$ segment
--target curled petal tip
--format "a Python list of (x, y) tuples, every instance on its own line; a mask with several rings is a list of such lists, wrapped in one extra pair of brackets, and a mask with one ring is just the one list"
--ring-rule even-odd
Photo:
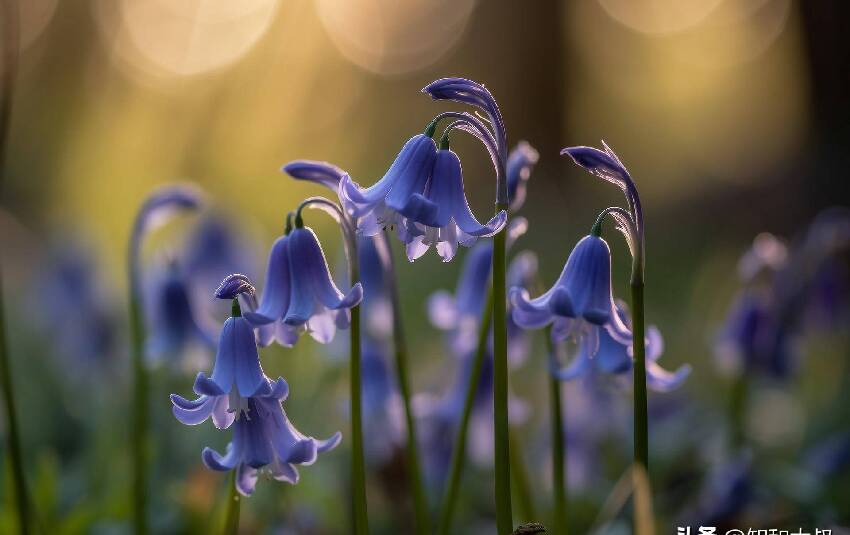
[(256, 291), (250, 280), (246, 275), (240, 274), (232, 274), (225, 277), (215, 292), (215, 297), (219, 299), (232, 299), (241, 294), (255, 295)]
[(327, 162), (307, 160), (294, 160), (284, 165), (281, 170), (296, 179), (311, 181), (323, 185), (336, 192), (343, 177), (347, 175), (346, 171), (334, 165)]
[(318, 453), (321, 453), (329, 451), (337, 447), (340, 443), (342, 439), (342, 434), (338, 431), (329, 438), (325, 440), (317, 440), (317, 449)]

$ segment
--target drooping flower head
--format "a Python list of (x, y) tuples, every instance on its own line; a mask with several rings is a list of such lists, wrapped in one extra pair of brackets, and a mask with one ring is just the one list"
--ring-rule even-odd
[(480, 237), (489, 237), (501, 230), (506, 220), (506, 214), (499, 213), (483, 226), (475, 217), (465, 197), (461, 164), (456, 154), (447, 148), (437, 148), (430, 136), (420, 134), (410, 139), (383, 178), (369, 188), (360, 188), (347, 174), (342, 177), (339, 187), (340, 200), (348, 215), (357, 221), (358, 233), (371, 237), (386, 228), (395, 229), (397, 237), (405, 243), (408, 257), (411, 261), (423, 255), (434, 244), (444, 261), (450, 261), (455, 255), (458, 245), (470, 246)]
[(612, 292), (610, 248), (602, 237), (588, 235), (579, 241), (569, 256), (560, 276), (552, 287), (539, 297), (531, 299), (527, 290), (520, 288), (511, 288), (510, 297), (514, 306), (513, 317), (517, 324), (526, 329), (542, 328), (558, 318), (566, 320), (564, 329), (571, 334), (587, 336), (593, 355), (598, 347), (598, 328), (604, 328), (616, 339), (628, 344), (631, 339), (631, 333), (617, 314)]
[(180, 211), (194, 210), (200, 207), (202, 202), (202, 194), (194, 187), (183, 185), (164, 187), (156, 191), (147, 198), (135, 219), (129, 246), (128, 259), (132, 299), (141, 300), (140, 256), (142, 243), (146, 235), (155, 228), (165, 223), (171, 216)]
[(236, 487), (246, 497), (252, 493), (260, 470), (267, 469), (274, 479), (295, 484), (298, 480), (297, 464), (306, 465), (312, 464), (320, 453), (334, 448), (342, 437), (338, 432), (327, 440), (317, 440), (300, 433), (289, 421), (281, 405), (288, 395), (289, 387), (282, 378), (271, 382), (261, 369), (253, 328), (241, 315), (238, 297), (245, 294), (254, 294), (254, 289), (247, 277), (238, 274), (227, 277), (215, 292), (220, 299), (232, 299), (233, 313), (223, 327), (214, 369), (211, 378), (199, 372), (193, 389), (199, 397), (193, 401), (173, 394), (171, 398), (174, 416), (185, 425), (197, 425), (211, 418), (215, 426), (221, 429), (233, 426), (233, 437), (224, 456), (210, 448), (205, 448), (201, 456), (207, 468), (219, 471), (237, 470)]
[[(308, 227), (296, 228), (276, 241), (270, 253), (266, 277), (266, 284), (259, 306), (255, 312), (246, 312), (246, 316), (254, 325), (261, 326), (280, 321), (286, 326), (301, 332), (307, 332), (320, 343), (326, 343), (332, 340), (338, 328), (348, 328), (351, 308), (359, 304), (363, 295), (362, 287), (358, 281), (345, 295), (339, 290), (333, 280), (322, 248), (314, 232)], [(285, 329), (288, 334), (277, 342), (290, 347), (294, 341), (290, 329)]]
[(616, 228), (624, 235), (633, 259), (633, 277), (643, 280), (644, 262), (644, 226), (641, 202), (636, 186), (628, 171), (614, 152), (603, 140), (602, 144), (604, 150), (583, 146), (565, 148), (561, 151), (562, 155), (569, 155), (575, 163), (595, 176), (615, 185), (624, 193), (628, 204), (628, 211), (616, 208), (606, 210), (603, 214), (609, 214), (616, 222)]

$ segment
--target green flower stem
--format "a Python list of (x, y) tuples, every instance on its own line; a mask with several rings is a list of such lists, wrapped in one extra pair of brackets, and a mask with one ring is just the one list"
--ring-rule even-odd
[(735, 378), (730, 395), (729, 405), (731, 428), (731, 439), (733, 447), (738, 448), (744, 445), (745, 441), (746, 406), (748, 401), (749, 379), (746, 370), (741, 370), (737, 378)]
[[(361, 362), (360, 306), (351, 308), (350, 337), (350, 377), (352, 452), (351, 472), (352, 486), (353, 531), (355, 535), (367, 535), (369, 531), (368, 524), (362, 421)], [(358, 257), (356, 247), (356, 242), (350, 241), (349, 245), (350, 249), (349, 254), (350, 281), (359, 281)]]
[(149, 398), (148, 391), (150, 382), (148, 369), (144, 360), (143, 348), (144, 334), (139, 301), (135, 294), (135, 291), (131, 291), (129, 312), (130, 316), (131, 363), (133, 375), (133, 402), (130, 435), (132, 462), (132, 508), (134, 532), (138, 535), (148, 534), (147, 511), (148, 427)]
[(222, 534), (225, 535), (237, 535), (239, 530), (239, 524), (241, 497), (236, 488), (236, 470), (233, 470), (232, 476), (228, 479), (230, 488), (228, 492), (228, 501)]
[(15, 491), (14, 498), (18, 516), (18, 524), (21, 535), (30, 533), (29, 499), (24, 476), (22, 454), (16, 408), (15, 407), (11, 364), (7, 345), (4, 313), (3, 309), (2, 278), (0, 275), (0, 380), (3, 390), (3, 398), (7, 427), (7, 439)]
[(387, 284), (391, 297), (393, 321), (393, 337), (395, 349), (395, 361), (400, 391), (403, 401), (407, 431), (407, 443), (406, 448), (410, 482), (414, 505), (415, 531), (418, 535), (426, 535), (431, 533), (431, 523), (423, 480), (414, 418), (411, 403), (411, 395), (407, 356), (408, 350), (402, 322), (400, 301), (392, 254), (390, 247), (390, 241), (384, 233), (383, 238), (386, 245), (389, 265), (387, 272)]
[[(26, 535), (31, 532), (30, 520), (29, 496), (27, 491), (23, 467), (23, 460), (14, 394), (14, 384), (11, 359), (7, 344), (5, 319), (3, 309), (2, 274), (0, 274), (0, 383), (2, 387), (7, 430), (7, 440), (15, 493), (14, 500), (18, 518), (18, 526), (21, 534)], [(6, 166), (7, 143), (12, 107), (12, 101), (18, 58), (18, 23), (19, 19), (18, 4), (15, 0), (4, 0), (2, 4), (2, 15), (3, 53), (0, 86), (0, 159), (0, 187), (5, 176)]]
[(511, 460), (511, 477), (515, 484), (513, 488), (518, 502), (520, 513), (524, 521), (533, 521), (537, 516), (533, 498), (531, 493), (528, 475), (526, 470), (521, 446), (522, 446), (519, 434), (512, 430), (510, 438), (511, 442), (510, 456)]
[(645, 354), (644, 301), (644, 284), (642, 278), (633, 277), (631, 285), (632, 303), (633, 352), (634, 358), (634, 461), (648, 471), (648, 428), (647, 405), (646, 369)]
[[(565, 457), (566, 449), (564, 437), (561, 401), (561, 382), (549, 373), (550, 395), (550, 431), (552, 443), (552, 475), (554, 495), (553, 512), (553, 532), (557, 535), (567, 535), (567, 502), (565, 478)], [(551, 344), (551, 337), (547, 335), (549, 339)]]
[[(507, 535), (513, 532), (510, 475), (510, 453), (508, 411), (508, 374), (507, 351), (506, 312), (506, 229), (504, 229), (493, 237), (493, 268), (492, 287), (493, 327), (494, 385), (494, 406), (495, 488), (497, 535)], [(508, 207), (498, 203), (496, 207), (497, 212)]]
[(460, 481), (466, 456), (465, 448), (469, 422), (487, 348), (489, 330), (493, 311), (493, 294), (491, 290), (487, 297), (479, 327), (477, 348), (469, 375), (461, 420), (452, 454), (451, 465), (446, 487), (442, 502), (437, 531), (438, 535), (446, 535), (450, 533), (452, 518), (456, 504)]

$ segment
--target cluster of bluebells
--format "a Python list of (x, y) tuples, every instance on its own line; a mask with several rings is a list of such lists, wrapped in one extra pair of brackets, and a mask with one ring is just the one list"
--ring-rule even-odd
[[(516, 212), (524, 202), (527, 182), (539, 154), (525, 142), (508, 153), (504, 123), (495, 100), (485, 86), (460, 78), (444, 78), (427, 85), (422, 91), (433, 98), (473, 106), (481, 115), (448, 111), (437, 116), (424, 131), (407, 141), (385, 174), (370, 187), (361, 187), (345, 170), (324, 162), (297, 160), (283, 167), (292, 177), (326, 186), (337, 195), (340, 205), (319, 197), (305, 200), (271, 248), (262, 295), (258, 297), (246, 276), (234, 275), (225, 279), (215, 296), (233, 300), (233, 313), (223, 327), (212, 375), (199, 374), (195, 382), (195, 401), (172, 395), (175, 417), (192, 426), (211, 418), (218, 428), (233, 428), (233, 438), (224, 456), (208, 448), (203, 451), (204, 463), (213, 470), (237, 470), (237, 485), (241, 493), (250, 495), (259, 469), (268, 469), (274, 478), (294, 483), (298, 475), (294, 465), (314, 462), (316, 455), (337, 445), (339, 434), (323, 442), (300, 434), (288, 421), (281, 405), (289, 390), (282, 378), (272, 382), (261, 370), (257, 348), (276, 342), (290, 348), (304, 332), (322, 344), (332, 341), (337, 330), (349, 327), (352, 307), (365, 303), (368, 329), (362, 345), (363, 405), (367, 426), (401, 427), (394, 405), (399, 398), (385, 358), (385, 335), (390, 331), (385, 278), (389, 252), (384, 230), (401, 241), (410, 262), (422, 256), (432, 245), (445, 263), (454, 259), (460, 245), (471, 247), (454, 297), (443, 292), (431, 297), (429, 311), (433, 324), (447, 332), (447, 346), (457, 363), (456, 384), (442, 397), (418, 403), (428, 477), (439, 483), (445, 474), (469, 382), (477, 385), (471, 425), (482, 427), (471, 436), (485, 439), (481, 444), (472, 443), (471, 454), (492, 457), (493, 342), (481, 321), (493, 260), (493, 243), (479, 240), (506, 230), (509, 244), (527, 228), (527, 221), (517, 217), (507, 226), (508, 212)], [(536, 258), (528, 252), (516, 256), (507, 274), (511, 289), (507, 318), (510, 359), (516, 366), (525, 360), (531, 346), (526, 330), (550, 326), (554, 342), (573, 341), (577, 349), (573, 362), (564, 369), (552, 354), (551, 372), (559, 381), (602, 374), (621, 375), (631, 371), (633, 337), (627, 308), (612, 297), (611, 253), (597, 230), (577, 243), (554, 287), (533, 300), (529, 293), (536, 284)], [(579, 166), (621, 187), (629, 202), (629, 214), (620, 209), (609, 212), (627, 239), (635, 264), (643, 270), (643, 220), (634, 183), (615, 154), (606, 146), (604, 151), (582, 147), (565, 150)], [(497, 213), (483, 225), (472, 212), (465, 195), (461, 161), (449, 146), (450, 134), (458, 130), (479, 139), (490, 156), (497, 174)], [(360, 250), (355, 259), (364, 277), (344, 293), (336, 286), (316, 234), (302, 223), (300, 210), (311, 203), (336, 217), (347, 239), (348, 251)], [(656, 363), (663, 349), (659, 331), (651, 327), (646, 338), (648, 383), (655, 390), (666, 391), (677, 387), (689, 373), (687, 365), (672, 374)], [(480, 377), (473, 378), (478, 339), (487, 334)], [(433, 135), (442, 119), (452, 120), (437, 143)], [(514, 402), (510, 416), (519, 417), (521, 403)]]
[(254, 327), (241, 313), (238, 295), (254, 293), (247, 277), (235, 275), (226, 278), (216, 292), (216, 298), (232, 300), (233, 306), (232, 316), (225, 321), (219, 340), (215, 363), (211, 377), (198, 373), (193, 389), (198, 398), (191, 400), (175, 394), (171, 396), (175, 418), (187, 425), (198, 425), (210, 418), (218, 429), (232, 428), (232, 438), (224, 455), (211, 448), (204, 448), (202, 455), (203, 463), (212, 470), (221, 471), (236, 470), (236, 487), (240, 493), (247, 496), (253, 492), (260, 470), (266, 470), (276, 480), (297, 484), (299, 474), (296, 465), (309, 465), (315, 462), (318, 455), (335, 447), (342, 437), (339, 432), (325, 440), (319, 440), (305, 435), (296, 429), (289, 420), (282, 406), (289, 393), (289, 386), (283, 378), (272, 380), (266, 376), (261, 367)]
[(146, 202), (136, 220), (130, 252), (132, 296), (143, 304), (148, 318), (149, 333), (146, 343), (149, 355), (184, 352), (195, 342), (217, 350), (212, 375), (198, 373), (194, 383), (195, 400), (171, 395), (174, 416), (185, 425), (199, 425), (210, 418), (217, 429), (232, 429), (232, 438), (224, 454), (205, 447), (202, 456), (204, 464), (214, 471), (236, 471), (236, 488), (246, 497), (253, 492), (259, 473), (266, 470), (276, 480), (296, 483), (299, 477), (297, 466), (313, 464), (319, 454), (335, 447), (342, 437), (338, 432), (326, 440), (317, 440), (298, 431), (289, 420), (282, 407), (290, 388), (283, 378), (273, 380), (266, 376), (260, 364), (258, 348), (276, 342), (289, 348), (306, 331), (322, 343), (332, 340), (336, 329), (347, 327), (351, 307), (357, 306), (362, 298), (362, 288), (358, 283), (344, 296), (333, 281), (321, 246), (312, 230), (302, 225), (287, 225), (286, 232), (272, 247), (263, 297), (258, 300), (249, 278), (244, 275), (228, 275), (215, 292), (215, 298), (232, 301), (231, 316), (224, 322), (217, 344), (210, 334), (213, 328), (202, 324), (202, 318), (209, 319), (192, 285), (208, 281), (248, 256), (219, 220), (205, 218), (192, 235), (184, 257), (170, 263), (164, 275), (150, 277), (145, 285), (139, 258), (142, 241), (148, 232), (173, 212), (200, 208), (203, 199), (196, 191), (180, 186), (157, 191)]
[(798, 240), (789, 246), (773, 235), (760, 233), (739, 261), (738, 271), (741, 287), (728, 313), (726, 321), (716, 340), (715, 351), (721, 369), (779, 379), (786, 378), (799, 366), (798, 342), (807, 332), (822, 333), (844, 325), (850, 313), (850, 278), (848, 274), (847, 259), (850, 248), (850, 213), (846, 209), (834, 208), (821, 213)]

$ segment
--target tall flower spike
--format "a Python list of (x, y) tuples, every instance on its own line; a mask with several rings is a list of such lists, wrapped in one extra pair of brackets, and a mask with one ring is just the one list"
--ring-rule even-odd
[(243, 496), (249, 496), (253, 493), (260, 470), (267, 470), (275, 480), (296, 484), (300, 478), (296, 465), (312, 465), (320, 454), (335, 448), (341, 440), (341, 434), (337, 432), (327, 440), (320, 440), (304, 435), (293, 426), (283, 410), (282, 405), (288, 394), (288, 387), (282, 379), (270, 384), (267, 394), (247, 399), (243, 413), (233, 424), (233, 437), (224, 456), (208, 447), (203, 450), (202, 456), (204, 464), (212, 470), (221, 471), (236, 470), (236, 488)]
[(332, 340), (337, 329), (347, 328), (349, 323), (349, 310), (361, 302), (363, 295), (362, 286), (357, 282), (345, 295), (339, 290), (333, 280), (323, 251), (316, 235), (309, 227), (294, 228), (288, 236), (280, 237), (271, 250), (268, 266), (266, 286), (259, 308), (254, 312), (246, 312), (246, 317), (255, 325), (264, 325), (281, 320), (286, 326), (305, 330), (320, 343), (327, 343)]

